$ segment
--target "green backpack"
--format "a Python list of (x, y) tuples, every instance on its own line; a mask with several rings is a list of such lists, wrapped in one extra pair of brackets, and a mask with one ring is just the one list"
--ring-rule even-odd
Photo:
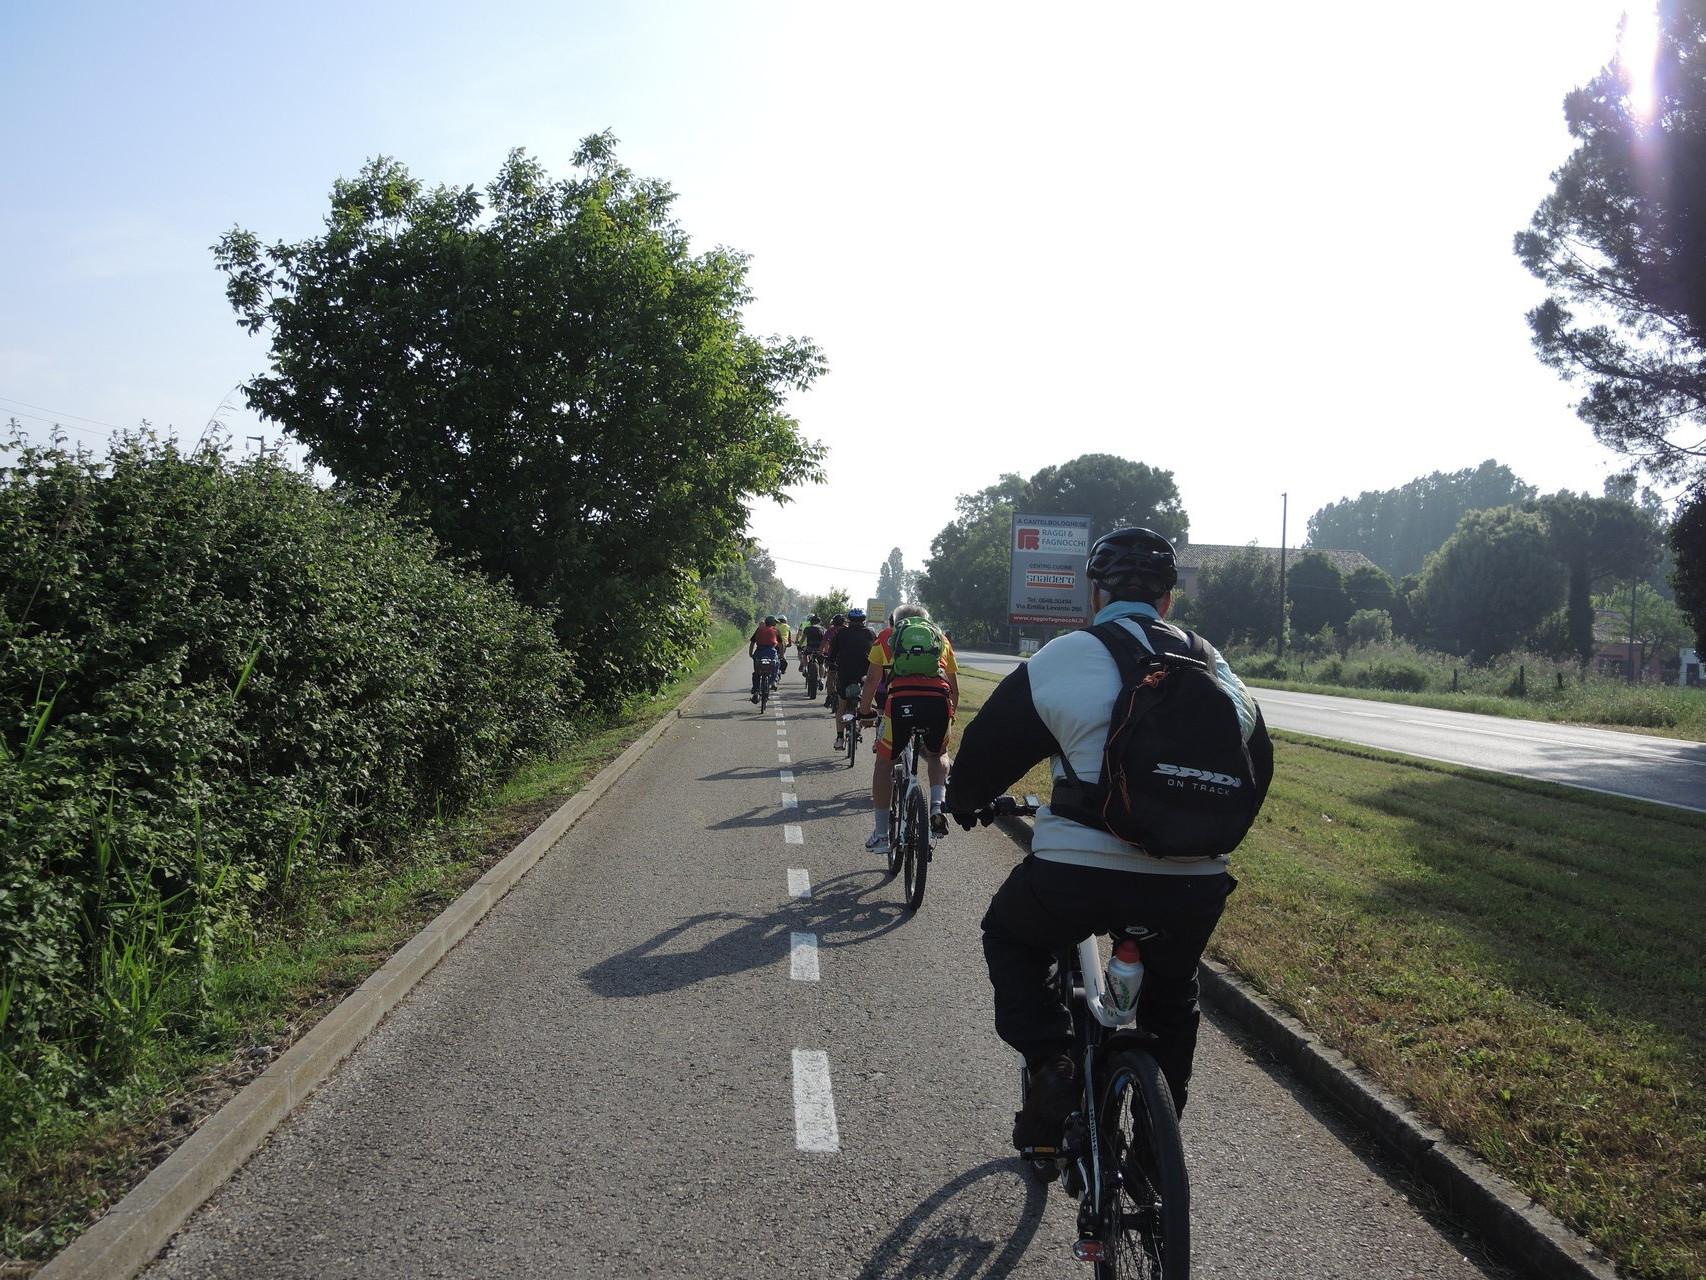
[(891, 637), (891, 675), (896, 676), (939, 676), (941, 660), (945, 642), (941, 631), (927, 619), (913, 616), (897, 623)]

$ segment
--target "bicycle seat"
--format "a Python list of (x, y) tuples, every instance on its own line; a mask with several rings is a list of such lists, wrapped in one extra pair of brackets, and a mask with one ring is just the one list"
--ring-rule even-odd
[(1108, 936), (1116, 943), (1121, 940), (1129, 939), (1140, 944), (1146, 941), (1161, 939), (1166, 937), (1165, 931), (1154, 929), (1142, 924), (1132, 924), (1118, 927), (1109, 932)]

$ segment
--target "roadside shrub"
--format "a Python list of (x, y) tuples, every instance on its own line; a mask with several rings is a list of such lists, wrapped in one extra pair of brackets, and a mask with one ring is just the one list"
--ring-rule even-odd
[(1418, 665), (1386, 661), (1375, 661), (1357, 671), (1350, 682), (1355, 687), (1405, 692), (1421, 692), (1429, 687), (1429, 673)]
[(0, 838), (8, 854), (0, 871), (0, 1133), (18, 1134), (47, 1107), (74, 1105), (130, 1071), (164, 1032), (193, 1033), (202, 1011), (201, 986), (218, 960), (242, 952), (260, 916), (288, 900), (300, 879), (389, 852), (407, 831), (465, 808), (530, 761), (566, 746), (576, 686), (546, 618), (517, 604), (508, 591), (440, 558), (434, 540), (355, 492), (319, 490), (308, 477), (265, 459), (232, 466), (213, 448), (186, 455), (145, 435), (116, 441), (108, 460), (12, 442), (17, 461), (0, 470)]
[(1312, 683), (1339, 685), (1344, 683), (1344, 661), (1335, 655), (1320, 664), (1307, 667), (1307, 679)]

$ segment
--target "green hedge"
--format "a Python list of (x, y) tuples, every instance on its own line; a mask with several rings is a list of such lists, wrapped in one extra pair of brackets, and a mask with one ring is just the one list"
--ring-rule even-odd
[(192, 454), (141, 435), (116, 442), (107, 460), (12, 441), (13, 464), (0, 469), (0, 924), (0, 1134), (19, 1134), (44, 1112), (92, 1097), (123, 1077), (161, 1034), (193, 1034), (204, 1009), (199, 986), (219, 959), (240, 952), (261, 917), (286, 907), (304, 885), (349, 863), (387, 855), (412, 828), (464, 810), (529, 762), (566, 747), (579, 684), (546, 619), (474, 573), (442, 560), (432, 539), (358, 494), (318, 488), (309, 477), (267, 460), (233, 464), (214, 449)]

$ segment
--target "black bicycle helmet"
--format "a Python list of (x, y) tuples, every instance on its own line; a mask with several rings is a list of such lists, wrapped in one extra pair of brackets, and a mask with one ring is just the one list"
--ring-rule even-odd
[(1086, 565), (1086, 576), (1114, 599), (1155, 601), (1171, 590), (1178, 581), (1174, 548), (1165, 538), (1150, 529), (1132, 526), (1118, 529), (1102, 536), (1092, 547)]
[(813, 625), (819, 625), (820, 620), (817, 614), (811, 614), (807, 616), (806, 623), (808, 626)]

